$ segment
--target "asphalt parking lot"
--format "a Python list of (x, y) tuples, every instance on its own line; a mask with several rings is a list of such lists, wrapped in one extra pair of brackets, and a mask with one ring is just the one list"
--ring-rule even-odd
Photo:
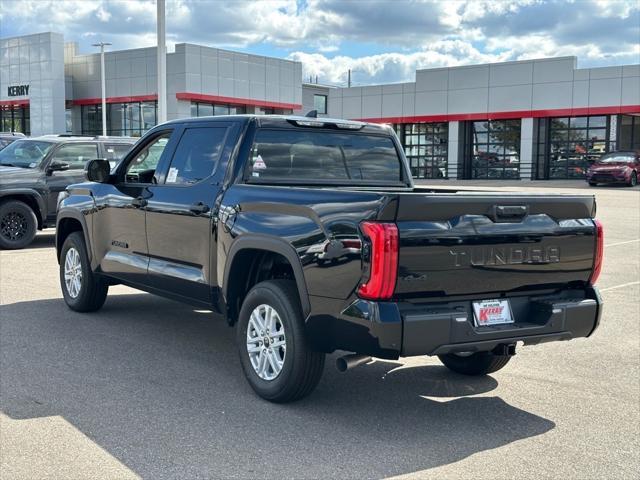
[(291, 405), (272, 405), (256, 397), (244, 379), (233, 343), (233, 331), (210, 313), (119, 286), (113, 288), (103, 310), (93, 314), (76, 314), (65, 307), (59, 288), (52, 229), (41, 233), (27, 250), (0, 253), (0, 479), (165, 478), (493, 478), (638, 478), (640, 457), (640, 188), (587, 188), (581, 184), (548, 182), (532, 184), (506, 183), (504, 189), (597, 194), (598, 216), (605, 225), (605, 265), (599, 284), (606, 305), (601, 327), (592, 338), (523, 348), (506, 368), (486, 378), (468, 378), (450, 373), (433, 357), (374, 362), (341, 375), (334, 366), (335, 355), (328, 358), (323, 379), (313, 396)]

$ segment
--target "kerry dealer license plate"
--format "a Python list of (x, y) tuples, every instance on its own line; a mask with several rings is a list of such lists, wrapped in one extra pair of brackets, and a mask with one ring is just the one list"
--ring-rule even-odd
[(502, 324), (509, 324), (514, 322), (510, 306), (508, 300), (504, 300), (492, 299), (473, 302), (474, 318), (476, 326), (486, 326)]

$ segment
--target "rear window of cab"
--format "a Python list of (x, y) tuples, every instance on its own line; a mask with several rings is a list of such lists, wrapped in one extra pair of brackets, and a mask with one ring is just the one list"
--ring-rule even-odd
[(355, 184), (378, 183), (383, 182), (395, 184), (403, 182), (403, 175), (401, 159), (395, 144), (390, 136), (370, 134), (309, 130), (275, 129), (259, 129), (256, 133), (249, 158), (248, 173), (248, 180), (252, 182), (286, 181), (288, 183), (308, 183), (318, 182)]

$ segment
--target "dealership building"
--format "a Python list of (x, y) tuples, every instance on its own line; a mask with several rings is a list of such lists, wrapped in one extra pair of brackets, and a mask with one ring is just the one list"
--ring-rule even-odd
[[(245, 113), (266, 114), (304, 113), (315, 108), (321, 116), (362, 120), (390, 124), (397, 132), (416, 178), (484, 179), (554, 179), (581, 178), (588, 165), (607, 151), (640, 149), (640, 64), (579, 70), (575, 56), (456, 67), (416, 70), (414, 82), (354, 87), (337, 87), (303, 83), (301, 63), (183, 43), (167, 56), (167, 118)], [(0, 39), (0, 131), (20, 131), (34, 136), (55, 133), (99, 135), (102, 131), (100, 54), (80, 54), (76, 43), (65, 43), (61, 33), (46, 33)], [(105, 54), (107, 129), (110, 135), (140, 135), (157, 123), (157, 50), (153, 47), (109, 52)]]

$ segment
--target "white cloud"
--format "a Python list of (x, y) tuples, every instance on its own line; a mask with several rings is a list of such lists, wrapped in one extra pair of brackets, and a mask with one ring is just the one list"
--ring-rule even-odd
[[(348, 68), (353, 69), (355, 81), (363, 83), (412, 80), (416, 68), (563, 55), (578, 55), (582, 66), (640, 62), (640, 2), (608, 0), (547, 1), (539, 0), (438, 0), (394, 1), (294, 0), (236, 1), (167, 0), (167, 36), (169, 44), (184, 42), (199, 43), (226, 48), (281, 52), (288, 52), (289, 57), (303, 62), (305, 75), (318, 75), (321, 81), (345, 83)], [(0, 15), (3, 37), (49, 30), (63, 32), (67, 40), (81, 41), (81, 50), (90, 51), (89, 44), (96, 40), (111, 41), (114, 49), (150, 46), (155, 42), (155, 0), (0, 0)]]
[(354, 58), (347, 56), (338, 56), (329, 58), (320, 53), (293, 52), (289, 58), (303, 63), (303, 78), (319, 76), (319, 81), (334, 84), (343, 85), (347, 83), (348, 70), (352, 69), (352, 80), (354, 85), (366, 83), (380, 83), (406, 81), (414, 81), (416, 69), (501, 61), (506, 60), (506, 55), (501, 53), (489, 54), (482, 53), (469, 44), (461, 41), (451, 40), (435, 42), (430, 46), (417, 52), (407, 53), (386, 53)]

